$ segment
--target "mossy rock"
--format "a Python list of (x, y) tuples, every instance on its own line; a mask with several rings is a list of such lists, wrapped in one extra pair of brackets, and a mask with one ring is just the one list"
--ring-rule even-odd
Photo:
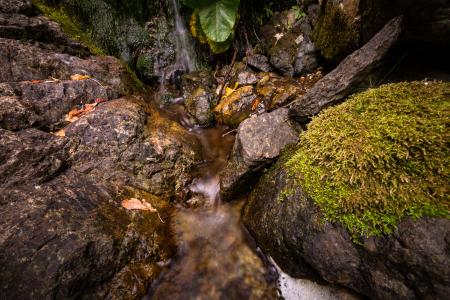
[(331, 1), (329, 1), (326, 6), (324, 13), (320, 17), (318, 22), (314, 29), (313, 38), (316, 46), (323, 58), (329, 62), (336, 64), (342, 60), (348, 55), (358, 48), (360, 39), (359, 26), (355, 19), (346, 14), (339, 6)]
[(291, 174), (305, 189), (322, 212), (325, 219), (332, 222), (339, 221), (347, 228), (354, 239), (358, 237), (392, 233), (401, 219), (407, 216), (417, 219), (423, 217), (439, 217), (450, 218), (449, 184), (450, 178), (450, 151), (449, 147), (450, 133), (450, 84), (439, 82), (412, 82), (385, 85), (350, 97), (344, 104), (328, 109), (312, 120), (307, 131), (302, 134), (298, 148), (284, 164)]

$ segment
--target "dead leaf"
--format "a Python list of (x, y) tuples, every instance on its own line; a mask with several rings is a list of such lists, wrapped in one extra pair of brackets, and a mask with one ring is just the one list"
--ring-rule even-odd
[(60, 130), (52, 133), (56, 136), (63, 137), (65, 136), (65, 132), (64, 129), (62, 129)]
[(254, 110), (252, 111), (256, 110), (256, 109), (260, 103), (260, 101), (258, 98), (254, 100), (252, 106), (251, 110)]
[(75, 108), (70, 111), (69, 112), (66, 116), (66, 121), (71, 122), (73, 122), (77, 120), (82, 116), (92, 111), (93, 111), (97, 104), (98, 103), (91, 103), (93, 104), (88, 104), (84, 105), (82, 109), (77, 109)]
[(96, 98), (95, 101), (96, 105), (97, 104), (108, 101), (109, 100), (107, 100), (103, 98)]
[(44, 82), (41, 80), (31, 80), (30, 82), (33, 84), (38, 84)]
[(134, 198), (129, 198), (131, 199), (126, 199), (121, 202), (121, 205), (125, 208), (129, 210), (143, 210), (153, 212), (157, 212), (157, 210), (156, 209), (152, 207), (152, 205), (143, 200), (141, 200)]
[(89, 79), (92, 77), (88, 75), (77, 74), (73, 74), (75, 75), (71, 75), (70, 78), (72, 80), (78, 81), (81, 80)]

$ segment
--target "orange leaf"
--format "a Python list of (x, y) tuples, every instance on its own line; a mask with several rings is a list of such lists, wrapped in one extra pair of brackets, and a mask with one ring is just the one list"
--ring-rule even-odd
[(87, 75), (77, 74), (73, 74), (75, 75), (71, 75), (70, 78), (71, 80), (80, 81), (78, 80), (83, 80), (91, 78), (91, 76)]
[(64, 129), (62, 129), (53, 133), (55, 136), (63, 137), (65, 136), (65, 132)]
[(250, 109), (255, 110), (257, 108), (260, 103), (260, 101), (258, 98), (254, 100), (252, 106), (252, 108)]
[(125, 208), (129, 210), (143, 210), (153, 212), (157, 212), (157, 210), (156, 209), (152, 207), (152, 205), (148, 203), (143, 200), (141, 200), (134, 198), (129, 198), (131, 199), (126, 199), (121, 202), (121, 205)]
[(80, 109), (73, 109), (70, 111), (69, 112), (66, 117), (66, 121), (71, 122), (73, 122), (77, 120), (82, 116), (92, 111), (93, 111), (97, 104), (98, 103), (94, 103), (92, 104), (88, 104), (84, 105), (84, 108)]

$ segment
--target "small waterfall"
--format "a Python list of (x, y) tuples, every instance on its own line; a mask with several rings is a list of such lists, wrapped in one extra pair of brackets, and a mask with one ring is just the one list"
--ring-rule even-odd
[(187, 72), (191, 72), (197, 70), (197, 63), (196, 56), (193, 45), (193, 41), (189, 31), (188, 31), (182, 18), (179, 11), (179, 5), (178, 0), (169, 0), (175, 20), (175, 24), (176, 52), (176, 63), (183, 66), (184, 70)]

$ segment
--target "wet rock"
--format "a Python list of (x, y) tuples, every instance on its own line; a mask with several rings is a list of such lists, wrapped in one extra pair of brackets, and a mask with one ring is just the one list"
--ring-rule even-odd
[(66, 54), (54, 52), (42, 44), (34, 44), (21, 41), (0, 38), (0, 63), (5, 66), (4, 71), (0, 73), (0, 82), (14, 82), (34, 80), (45, 80), (52, 77), (62, 80), (66, 79), (70, 79), (70, 76), (76, 74), (89, 75), (109, 86), (121, 94), (126, 94), (136, 87), (125, 67), (116, 58), (110, 57), (92, 57), (84, 59)]
[(357, 85), (364, 80), (367, 75), (384, 57), (389, 49), (394, 45), (402, 31), (402, 17), (397, 17), (388, 22), (383, 29), (374, 36), (369, 42), (349, 56), (343, 61), (331, 72), (324, 77), (303, 97), (295, 101), (292, 105), (289, 114), (300, 122), (304, 123), (308, 121), (311, 116), (315, 115), (325, 108), (341, 101), (352, 92)]
[(320, 8), (318, 4), (312, 4), (307, 7), (307, 11), (306, 12), (309, 19), (312, 27), (315, 27), (317, 23), (319, 18)]
[(315, 52), (309, 49), (311, 46), (307, 44), (311, 42), (311, 37), (312, 31), (308, 17), (304, 16), (300, 17), (296, 14), (294, 10), (287, 10), (280, 13), (275, 13), (268, 23), (261, 28), (261, 44), (265, 54), (269, 56), (271, 65), (285, 76), (292, 77), (295, 72), (299, 73), (312, 71), (312, 66), (308, 64), (307, 68), (295, 70), (294, 66), (295, 61), (307, 54), (310, 61), (315, 56)]
[[(118, 297), (117, 286), (119, 280), (127, 299), (133, 296), (142, 297), (147, 289), (131, 290), (140, 281), (145, 287), (160, 274), (157, 262), (166, 260), (173, 254), (173, 244), (168, 226), (160, 221), (157, 214), (141, 211), (126, 211), (117, 204), (117, 197), (114, 191), (94, 179), (78, 173), (67, 172), (49, 181), (38, 184), (25, 184), (0, 190), (0, 207), (2, 232), (0, 236), (0, 295), (2, 299), (35, 298), (47, 299), (62, 298), (103, 298), (110, 293)], [(124, 270), (134, 265), (142, 265), (147, 272), (133, 273), (135, 282), (124, 281), (120, 277)], [(167, 218), (165, 203), (153, 197), (149, 202), (158, 209), (162, 218)]]
[(66, 116), (71, 109), (84, 104), (93, 103), (96, 99), (109, 100), (117, 98), (120, 95), (110, 87), (101, 85), (96, 79), (89, 79), (77, 81), (70, 80), (50, 82), (39, 82), (35, 83), (28, 81), (4, 84), (4, 86), (8, 85), (9, 87), (17, 97), (17, 101), (22, 107), (26, 107), (29, 112), (36, 117), (33, 123), (35, 127), (45, 128), (53, 131), (67, 125)]
[(408, 218), (400, 222), (397, 229), (390, 235), (363, 239), (360, 245), (353, 243), (348, 233), (340, 224), (323, 222), (322, 214), (299, 184), (287, 175), (283, 167), (273, 168), (264, 176), (250, 196), (243, 213), (243, 221), (265, 253), (273, 257), (279, 266), (292, 276), (313, 278), (318, 275), (329, 282), (346, 286), (368, 297), (379, 299), (397, 298), (402, 299), (418, 299), (426, 297), (445, 299), (449, 291), (449, 257), (447, 251), (449, 243), (446, 237), (450, 231), (450, 223), (449, 219), (425, 218), (414, 221)]
[(261, 102), (257, 98), (255, 94), (252, 86), (244, 86), (235, 90), (228, 95), (225, 95), (219, 103), (214, 109), (216, 120), (220, 123), (229, 125), (233, 126), (237, 126), (241, 122), (247, 118), (252, 114), (259, 112), (263, 112), (265, 110)]
[(212, 110), (214, 103), (215, 97), (214, 93), (206, 91), (204, 88), (198, 87), (185, 101), (185, 106), (188, 113), (192, 115), (200, 126), (206, 126), (211, 125), (214, 121), (214, 114)]
[(114, 100), (98, 105), (94, 111), (82, 117), (65, 128), (65, 135), (79, 141), (77, 152), (73, 155), (72, 169), (114, 183), (119, 186), (126, 185), (133, 186), (150, 193), (172, 197), (176, 194), (181, 194), (192, 179), (190, 171), (199, 159), (198, 155), (197, 142), (185, 129), (173, 121), (161, 117), (158, 112), (148, 106), (140, 99), (131, 97)]
[(65, 52), (71, 54), (82, 56), (87, 56), (89, 52), (78, 42), (67, 37), (62, 31), (58, 24), (43, 16), (36, 16), (30, 17), (20, 14), (0, 14), (0, 37), (2, 38), (22, 40), (31, 40), (40, 42), (50, 44), (60, 52)]
[(34, 9), (31, 0), (0, 0), (0, 11), (1, 13), (14, 14), (23, 14), (28, 15), (32, 13)]
[(321, 3), (321, 13), (314, 30), (314, 41), (322, 57), (327, 61), (334, 64), (338, 63), (351, 53), (358, 48), (360, 41), (358, 10), (359, 0), (334, 0)]
[(310, 73), (317, 69), (318, 65), (316, 54), (316, 49), (314, 44), (309, 38), (302, 35), (298, 35), (300, 36), (295, 40), (299, 42), (298, 50), (296, 56), (294, 66), (294, 74), (299, 75)]
[(221, 199), (227, 201), (231, 200), (240, 193), (249, 189), (249, 186), (255, 178), (255, 173), (272, 163), (280, 154), (283, 149), (288, 145), (298, 141), (299, 131), (289, 120), (287, 109), (281, 108), (269, 113), (265, 113), (253, 118), (248, 119), (241, 123), (238, 129), (231, 157), (229, 161), (220, 175), (220, 191)]
[(0, 160), (0, 187), (8, 187), (16, 185), (37, 184), (50, 180), (67, 167), (67, 161), (75, 145), (69, 139), (62, 139), (35, 129), (27, 129), (16, 133), (6, 130), (0, 129), (0, 147), (1, 151)]
[(259, 54), (255, 54), (253, 55), (247, 56), (245, 60), (248, 65), (257, 69), (263, 72), (270, 72), (272, 69), (269, 62), (269, 58), (263, 55)]
[(246, 243), (236, 216), (228, 209), (223, 207), (215, 211), (201, 211), (193, 212), (183, 211), (176, 214), (175, 230), (179, 237), (180, 251), (179, 256), (167, 272), (162, 276), (161, 280), (151, 295), (151, 299), (277, 299), (274, 282), (267, 279), (268, 272), (260, 259)]
[(247, 71), (242, 71), (244, 72), (240, 72), (237, 76), (237, 81), (238, 85), (242, 86), (249, 85), (253, 85), (257, 83), (258, 82), (258, 78), (255, 74), (255, 73)]
[(22, 104), (17, 97), (5, 96), (0, 97), (0, 128), (11, 130), (18, 130), (27, 128), (32, 127), (33, 124), (38, 120), (38, 116), (31, 110), (23, 105)]
[(216, 81), (211, 71), (207, 70), (202, 70), (194, 72), (187, 73), (182, 75), (182, 82), (183, 96), (186, 98), (195, 90), (200, 87), (205, 89), (212, 90), (216, 90)]

